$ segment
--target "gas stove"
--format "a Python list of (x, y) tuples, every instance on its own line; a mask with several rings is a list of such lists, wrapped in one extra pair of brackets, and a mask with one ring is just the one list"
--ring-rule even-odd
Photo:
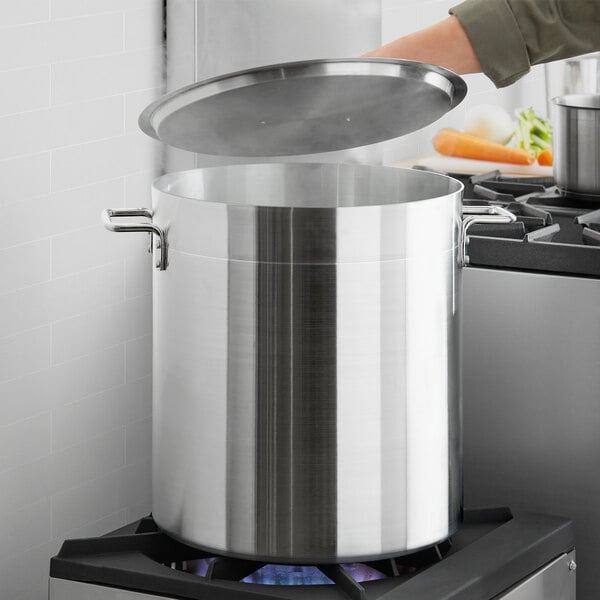
[(578, 549), (578, 598), (585, 600), (600, 597), (600, 584), (595, 567), (600, 549), (600, 518), (597, 508), (600, 501), (600, 438), (600, 242), (600, 199), (571, 197), (559, 192), (550, 178), (510, 178), (496, 171), (476, 176), (451, 175), (465, 183), (465, 205), (498, 204), (516, 215), (516, 223), (490, 226), (474, 225), (468, 230), (468, 267), (463, 270), (463, 453), (465, 501), (471, 505), (501, 503), (527, 510), (567, 515), (574, 519)]
[(575, 600), (575, 562), (573, 524), (567, 519), (500, 508), (465, 511), (463, 525), (451, 540), (411, 555), (366, 564), (302, 566), (275, 565), (215, 556), (177, 542), (158, 530), (152, 519), (147, 518), (100, 538), (66, 541), (58, 555), (51, 560), (49, 600), (147, 600), (151, 598), (223, 600), (269, 600), (274, 599), (367, 600), (371, 599), (404, 600), (455, 600), (520, 599)]
[[(556, 188), (552, 178), (520, 178), (503, 176), (498, 170), (472, 176), (448, 173), (446, 174), (462, 181), (465, 186), (464, 205), (500, 205), (518, 217), (515, 223), (495, 225), (474, 225), (469, 229), (468, 246), (469, 265), (474, 266), (591, 277), (600, 278), (600, 198), (568, 196)], [(415, 167), (422, 170), (430, 170), (422, 167)]]

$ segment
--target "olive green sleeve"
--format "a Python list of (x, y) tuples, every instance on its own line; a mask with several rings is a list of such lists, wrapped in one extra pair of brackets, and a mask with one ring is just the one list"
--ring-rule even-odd
[(600, 50), (600, 0), (468, 0), (450, 10), (458, 19), (471, 43), (484, 73), (499, 87), (510, 85), (528, 72), (531, 66)]

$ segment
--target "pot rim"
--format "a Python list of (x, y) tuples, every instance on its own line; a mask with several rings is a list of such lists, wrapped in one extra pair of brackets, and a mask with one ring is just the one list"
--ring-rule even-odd
[[(440, 173), (401, 167), (347, 163), (292, 163), (278, 162), (225, 165), (192, 169), (164, 174), (153, 181), (152, 190), (178, 198), (218, 205), (254, 209), (332, 210), (400, 206), (435, 200), (458, 194), (462, 197), (464, 186), (458, 179)], [(253, 175), (256, 179), (245, 179), (243, 190), (247, 195), (246, 201), (240, 201), (240, 195), (233, 190), (223, 192), (221, 197), (203, 198), (200, 193), (204, 174), (214, 175), (218, 184), (227, 181), (238, 181), (241, 175)], [(285, 182), (299, 188), (297, 193), (285, 188), (285, 201), (281, 201), (282, 195), (273, 190), (273, 184), (266, 187), (272, 197), (259, 193), (252, 193), (252, 187), (260, 188), (261, 178), (273, 178), (278, 176), (290, 176), (291, 182)], [(308, 204), (303, 202), (307, 192), (319, 196)], [(376, 177), (378, 185), (372, 186), (371, 176)], [(189, 189), (195, 182), (199, 187), (198, 191)], [(358, 176), (365, 179), (361, 182), (356, 180)], [(300, 198), (299, 202), (293, 201), (296, 197)], [(307, 184), (308, 190), (302, 189)]]

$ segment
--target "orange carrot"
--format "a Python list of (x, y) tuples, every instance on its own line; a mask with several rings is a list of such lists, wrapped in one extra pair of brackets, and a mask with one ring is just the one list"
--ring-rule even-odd
[(433, 144), (436, 151), (442, 155), (480, 160), (510, 163), (515, 164), (530, 165), (534, 163), (535, 158), (527, 152), (521, 149), (512, 148), (452, 129), (443, 129), (437, 133), (433, 140)]
[(546, 149), (539, 154), (537, 158), (538, 164), (542, 166), (553, 166), (553, 153), (551, 149)]

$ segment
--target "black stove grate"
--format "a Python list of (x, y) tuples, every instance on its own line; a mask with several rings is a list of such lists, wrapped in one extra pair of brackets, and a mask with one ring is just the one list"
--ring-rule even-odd
[(337, 585), (261, 585), (235, 581), (256, 568), (257, 564), (223, 558), (211, 561), (212, 569), (210, 576), (198, 576), (187, 571), (191, 562), (211, 558), (210, 554), (177, 542), (158, 530), (150, 518), (101, 538), (65, 541), (58, 555), (51, 560), (50, 577), (187, 600), (305, 600), (343, 600), (348, 598), (366, 600), (384, 597), (394, 600), (431, 600), (436, 597), (452, 600), (492, 599), (516, 582), (527, 577), (557, 557), (572, 550), (574, 544), (573, 523), (566, 519), (528, 513), (513, 514), (507, 509), (465, 511), (463, 525), (453, 538), (453, 543), (395, 560), (379, 561), (370, 565), (388, 576), (382, 579), (358, 583), (348, 578), (346, 571), (337, 565), (318, 567)]
[[(290, 586), (307, 585), (336, 585), (351, 600), (367, 600), (366, 590), (362, 583), (389, 578), (409, 578), (428, 566), (441, 561), (449, 553), (453, 542), (449, 539), (441, 543), (419, 551), (398, 557), (362, 563), (346, 564), (320, 564), (312, 566), (300, 565), (274, 565), (263, 562), (247, 560), (223, 556), (210, 556), (203, 552), (201, 558), (196, 557), (197, 551), (192, 551), (190, 555), (194, 557), (182, 560), (180, 555), (177, 560), (157, 561), (166, 567), (184, 573), (190, 573), (203, 578), (208, 582), (221, 581)], [(148, 517), (140, 521), (134, 533), (161, 533), (152, 518)]]
[(502, 176), (498, 170), (472, 176), (450, 173), (443, 173), (461, 181), (465, 186), (464, 205), (501, 205), (517, 217), (516, 223), (493, 225), (473, 225), (469, 230), (467, 251), (470, 266), (600, 278), (600, 198), (590, 197), (583, 198), (566, 195), (556, 188), (552, 178), (519, 178)]
[(441, 543), (414, 553), (399, 557), (362, 563), (317, 565), (312, 566), (300, 565), (276, 565), (221, 556), (183, 561), (170, 561), (164, 565), (176, 570), (204, 577), (208, 581), (220, 580), (267, 585), (337, 585), (352, 600), (366, 600), (367, 596), (363, 583), (391, 577), (411, 577), (419, 571), (443, 559), (453, 545), (450, 539)]

